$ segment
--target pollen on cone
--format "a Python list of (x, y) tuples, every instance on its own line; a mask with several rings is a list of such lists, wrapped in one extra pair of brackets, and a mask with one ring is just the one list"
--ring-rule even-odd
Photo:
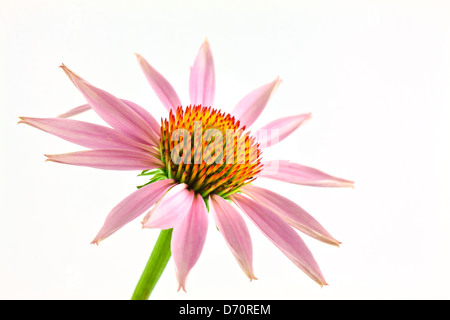
[(179, 107), (175, 110), (171, 110), (168, 119), (162, 121), (160, 146), (166, 167), (176, 181), (186, 183), (196, 192), (205, 197), (212, 192), (222, 196), (235, 192), (242, 186), (251, 181), (262, 168), (260, 160), (261, 152), (256, 141), (230, 114), (222, 113), (214, 108), (197, 105), (184, 108)]

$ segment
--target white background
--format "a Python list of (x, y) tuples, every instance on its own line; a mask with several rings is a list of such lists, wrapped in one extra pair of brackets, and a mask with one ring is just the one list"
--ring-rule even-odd
[[(449, 163), (450, 83), (450, 7), (447, 1), (83, 1), (0, 1), (0, 92), (1, 126), (0, 299), (129, 299), (158, 234), (158, 230), (141, 230), (139, 218), (97, 246), (89, 244), (101, 226), (108, 212), (144, 180), (136, 177), (137, 172), (114, 172), (45, 162), (43, 154), (76, 151), (81, 148), (25, 125), (16, 125), (19, 116), (51, 117), (84, 103), (83, 98), (58, 67), (62, 62), (92, 83), (120, 97), (134, 101), (147, 108), (158, 118), (166, 115), (164, 110), (139, 69), (134, 52), (140, 53), (171, 82), (184, 103), (189, 103), (188, 88), (189, 68), (206, 36), (213, 51), (216, 69), (216, 107), (229, 111), (249, 91), (280, 76), (284, 81), (253, 128), (257, 128), (276, 118), (312, 111), (313, 118), (284, 142), (265, 151), (263, 159), (289, 159), (356, 182), (355, 189), (313, 188), (260, 179), (255, 183), (290, 197), (313, 215), (343, 244), (339, 250), (304, 236), (330, 285), (322, 289), (299, 270), (249, 222), (254, 246), (254, 268), (258, 280), (250, 283), (241, 271), (220, 235), (211, 223), (204, 251), (188, 280), (186, 293), (178, 292), (173, 262), (169, 263), (152, 297), (160, 299), (448, 299), (450, 259)], [(77, 118), (100, 122), (92, 112)]]

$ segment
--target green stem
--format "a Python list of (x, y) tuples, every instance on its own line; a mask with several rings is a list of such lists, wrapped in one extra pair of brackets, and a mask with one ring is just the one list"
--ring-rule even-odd
[(147, 300), (157, 283), (169, 260), (171, 256), (170, 244), (172, 235), (172, 228), (167, 230), (161, 230), (160, 234), (154, 247), (150, 257), (138, 283), (132, 296), (132, 300)]

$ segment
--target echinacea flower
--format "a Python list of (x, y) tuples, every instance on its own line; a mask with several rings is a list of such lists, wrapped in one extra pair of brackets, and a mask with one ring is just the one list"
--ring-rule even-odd
[[(275, 192), (251, 184), (256, 178), (269, 178), (302, 185), (324, 187), (353, 187), (353, 182), (332, 176), (316, 169), (285, 160), (262, 161), (262, 150), (284, 139), (310, 118), (310, 113), (281, 118), (268, 124), (253, 134), (248, 130), (262, 112), (281, 80), (278, 78), (256, 89), (240, 100), (230, 113), (224, 112), (214, 106), (215, 84), (214, 64), (209, 44), (206, 40), (201, 47), (191, 69), (189, 85), (190, 105), (184, 107), (170, 83), (141, 56), (137, 55), (139, 63), (148, 81), (168, 113), (167, 118), (158, 122), (148, 111), (131, 101), (120, 99), (105, 91), (94, 86), (63, 65), (61, 67), (88, 103), (55, 118), (40, 118), (20, 117), (22, 122), (89, 149), (65, 154), (46, 155), (48, 161), (111, 170), (138, 170), (150, 178), (149, 182), (128, 196), (113, 208), (92, 243), (98, 243), (110, 236), (129, 222), (146, 213), (142, 222), (142, 227), (171, 230), (170, 250), (174, 260), (179, 287), (185, 290), (186, 277), (199, 258), (206, 239), (209, 213), (244, 273), (251, 280), (256, 278), (253, 271), (251, 238), (241, 213), (245, 214), (275, 246), (279, 248), (294, 264), (321, 286), (327, 284), (313, 256), (295, 229), (325, 243), (337, 246), (340, 244), (320, 223), (294, 202)], [(110, 127), (69, 119), (72, 116), (92, 108)]]

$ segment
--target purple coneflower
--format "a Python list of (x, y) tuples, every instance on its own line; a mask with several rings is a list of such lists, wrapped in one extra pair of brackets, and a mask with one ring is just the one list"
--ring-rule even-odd
[[(338, 246), (340, 242), (335, 239), (310, 215), (294, 202), (272, 191), (250, 184), (257, 178), (269, 178), (302, 185), (326, 187), (353, 187), (353, 182), (335, 177), (313, 168), (283, 160), (263, 162), (261, 150), (284, 139), (310, 118), (310, 113), (282, 118), (274, 121), (252, 134), (248, 130), (264, 109), (274, 91), (281, 81), (278, 77), (273, 81), (256, 89), (243, 98), (229, 114), (214, 107), (215, 81), (214, 64), (209, 44), (206, 40), (201, 47), (191, 70), (189, 81), (191, 105), (184, 107), (170, 83), (141, 56), (136, 55), (147, 79), (168, 112), (167, 118), (158, 122), (149, 112), (133, 102), (121, 99), (92, 85), (63, 65), (61, 67), (86, 100), (87, 104), (74, 109), (56, 118), (40, 118), (20, 117), (22, 122), (89, 149), (66, 154), (46, 155), (49, 161), (112, 170), (142, 170), (141, 175), (148, 176), (151, 180), (124, 199), (112, 209), (93, 243), (104, 240), (125, 225), (146, 212), (142, 224), (144, 228), (156, 228), (168, 231), (165, 235), (166, 260), (173, 255), (179, 287), (185, 290), (186, 277), (199, 258), (206, 238), (209, 213), (244, 273), (250, 280), (255, 279), (252, 263), (252, 244), (250, 235), (241, 213), (245, 214), (261, 231), (272, 242), (298, 267), (322, 287), (326, 282), (313, 256), (294, 228), (324, 243)], [(68, 118), (91, 108), (111, 127), (89, 123)]]

